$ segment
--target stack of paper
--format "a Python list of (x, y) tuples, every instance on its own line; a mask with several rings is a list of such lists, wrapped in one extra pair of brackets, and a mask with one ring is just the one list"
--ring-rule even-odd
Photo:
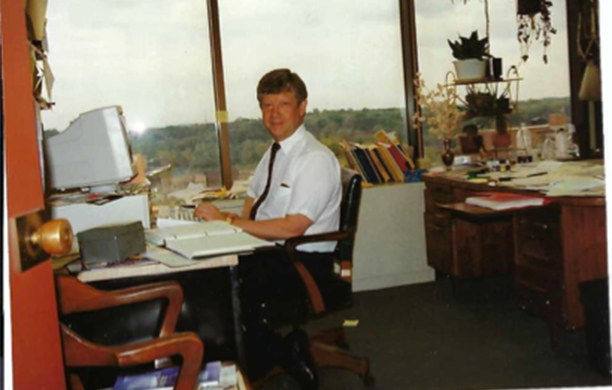
[(483, 193), (484, 196), (468, 197), (464, 203), (496, 210), (502, 210), (527, 207), (532, 206), (541, 206), (547, 203), (546, 198), (528, 196), (509, 193)]

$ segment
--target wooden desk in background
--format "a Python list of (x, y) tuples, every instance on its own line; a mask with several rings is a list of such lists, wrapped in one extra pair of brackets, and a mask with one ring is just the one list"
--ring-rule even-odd
[(496, 191), (526, 193), (537, 196), (536, 192), (477, 184), (445, 175), (428, 175), (422, 177), (426, 185), (425, 194), (426, 210), (424, 215), (427, 245), (428, 264), (439, 271), (457, 278), (483, 277), (504, 273), (514, 273), (516, 281), (519, 304), (523, 309), (541, 317), (553, 326), (554, 334), (560, 329), (572, 330), (584, 326), (584, 313), (580, 300), (579, 283), (608, 277), (606, 234), (606, 206), (604, 197), (567, 197), (551, 198), (552, 204), (545, 206), (511, 210), (501, 212), (479, 208), (475, 212), (462, 203), (466, 198), (482, 192)]

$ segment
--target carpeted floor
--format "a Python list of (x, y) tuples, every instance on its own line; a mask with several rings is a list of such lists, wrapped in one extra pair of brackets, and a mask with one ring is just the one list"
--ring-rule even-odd
[[(369, 357), (377, 384), (369, 389), (393, 390), (500, 389), (589, 386), (611, 385), (611, 380), (590, 367), (583, 331), (564, 332), (562, 347), (552, 348), (548, 326), (545, 322), (520, 310), (518, 306), (511, 277), (451, 283), (447, 278), (434, 282), (384, 290), (354, 294), (354, 304), (352, 308), (309, 323), (305, 328), (309, 333), (340, 326), (345, 319), (359, 319), (358, 327), (345, 329), (353, 353)], [(338, 369), (320, 370), (321, 390), (368, 389), (356, 375)], [(264, 390), (299, 389), (292, 379), (283, 375), (272, 379), (265, 384)]]

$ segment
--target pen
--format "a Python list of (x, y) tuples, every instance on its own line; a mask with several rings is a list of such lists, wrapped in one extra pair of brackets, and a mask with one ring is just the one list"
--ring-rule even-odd
[(527, 178), (539, 176), (545, 175), (548, 173), (546, 172), (539, 172), (531, 174), (530, 174), (526, 176)]

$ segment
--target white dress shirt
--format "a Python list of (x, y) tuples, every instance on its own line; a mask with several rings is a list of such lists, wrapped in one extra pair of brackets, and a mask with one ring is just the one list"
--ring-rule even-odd
[[(335, 231), (339, 229), (340, 206), (342, 194), (339, 163), (334, 154), (301, 125), (288, 139), (280, 142), (281, 148), (276, 155), (269, 194), (257, 211), (256, 220), (265, 220), (284, 217), (288, 215), (302, 214), (314, 222), (306, 231), (305, 235)], [(269, 147), (257, 166), (247, 193), (255, 202), (263, 192), (267, 181), (270, 151)], [(298, 250), (306, 252), (332, 252), (336, 246), (335, 242), (318, 243), (301, 245)]]

